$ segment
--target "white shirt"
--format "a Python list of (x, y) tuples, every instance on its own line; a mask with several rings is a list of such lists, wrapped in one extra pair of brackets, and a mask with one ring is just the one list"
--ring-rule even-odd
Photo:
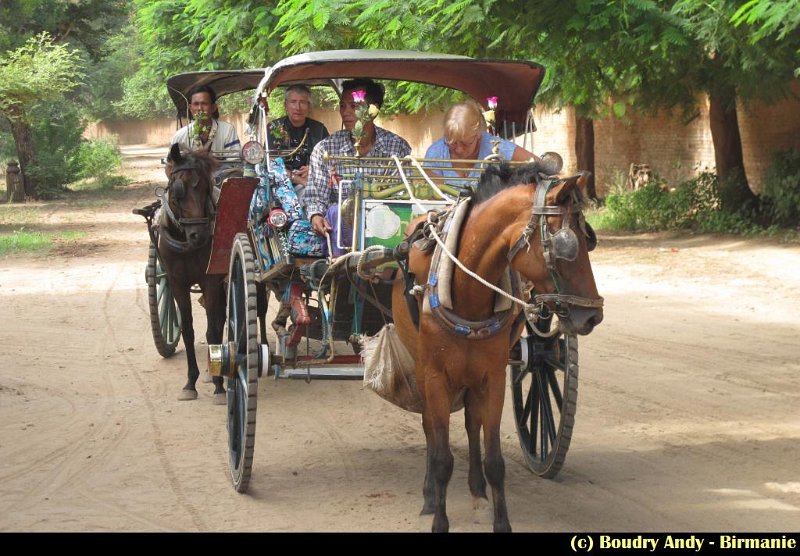
[(209, 138), (204, 144), (194, 134), (195, 121), (190, 123), (176, 132), (171, 141), (171, 144), (177, 143), (181, 146), (182, 150), (193, 150), (201, 148), (210, 149), (211, 153), (216, 156), (229, 157), (240, 157), (240, 153), (241, 147), (237, 132), (234, 126), (226, 122), (214, 119), (212, 122), (212, 128), (209, 134)]

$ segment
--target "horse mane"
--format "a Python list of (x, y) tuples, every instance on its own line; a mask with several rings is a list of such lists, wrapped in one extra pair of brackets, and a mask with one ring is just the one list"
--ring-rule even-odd
[(539, 166), (535, 162), (514, 168), (506, 162), (499, 164), (492, 164), (488, 166), (482, 175), (476, 191), (471, 197), (473, 206), (475, 206), (489, 199), (500, 192), (511, 187), (522, 184), (537, 183), (538, 179)]
[[(539, 182), (540, 166), (535, 162), (513, 168), (506, 162), (497, 165), (493, 164), (488, 166), (482, 175), (476, 191), (471, 196), (473, 207), (489, 199), (504, 190), (517, 185), (526, 184), (535, 184)], [(575, 188), (573, 192), (579, 207), (585, 208), (587, 200), (583, 191), (579, 188)]]

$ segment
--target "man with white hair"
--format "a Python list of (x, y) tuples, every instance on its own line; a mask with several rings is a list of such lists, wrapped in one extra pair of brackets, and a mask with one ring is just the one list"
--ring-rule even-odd
[(283, 157), (287, 170), (298, 194), (302, 199), (302, 192), (308, 182), (309, 162), (310, 155), (315, 145), (330, 135), (327, 129), (321, 122), (308, 117), (311, 109), (311, 92), (307, 86), (298, 84), (287, 87), (284, 94), (284, 104), (286, 115), (273, 121), (268, 124), (268, 143), (270, 150), (275, 150), (292, 153)]

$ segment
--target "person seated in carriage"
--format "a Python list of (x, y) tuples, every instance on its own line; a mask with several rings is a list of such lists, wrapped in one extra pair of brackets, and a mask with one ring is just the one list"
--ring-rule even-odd
[[(340, 218), (335, 188), (330, 186), (336, 177), (345, 173), (341, 162), (332, 163), (324, 161), (324, 155), (368, 158), (405, 157), (412, 152), (408, 142), (398, 135), (375, 125), (374, 120), (384, 101), (384, 87), (372, 79), (352, 79), (344, 82), (339, 107), (343, 129), (334, 133), (316, 145), (311, 155), (309, 177), (303, 200), (306, 208), (312, 231), (319, 236), (332, 235)], [(372, 176), (386, 175), (390, 171), (385, 168), (370, 168), (368, 162), (360, 165), (365, 174)], [(342, 244), (350, 244), (352, 233), (342, 218)], [(344, 252), (332, 242), (333, 255), (340, 256)]]
[(436, 167), (429, 172), (447, 178), (446, 183), (463, 188), (477, 183), (480, 178), (480, 163), (470, 162), (474, 160), (483, 160), (494, 154), (503, 160), (520, 161), (528, 161), (536, 158), (533, 154), (512, 142), (489, 133), (487, 123), (480, 105), (473, 100), (453, 104), (444, 115), (444, 136), (432, 144), (426, 151), (425, 159), (437, 159), (437, 162), (427, 162), (426, 165)]
[(224, 178), (233, 173), (241, 172), (240, 152), (241, 148), (240, 141), (235, 127), (229, 123), (219, 119), (219, 112), (217, 104), (217, 96), (213, 88), (207, 85), (197, 85), (190, 90), (188, 96), (191, 121), (175, 133), (170, 144), (178, 144), (182, 151), (204, 149), (222, 161), (214, 176), (218, 187)]
[(292, 155), (283, 158), (298, 197), (302, 199), (303, 191), (308, 182), (309, 164), (310, 155), (317, 143), (330, 136), (328, 130), (323, 123), (308, 117), (312, 106), (310, 89), (305, 85), (298, 84), (287, 87), (284, 93), (284, 106), (286, 115), (271, 121), (268, 125), (267, 136), (269, 150), (292, 151)]

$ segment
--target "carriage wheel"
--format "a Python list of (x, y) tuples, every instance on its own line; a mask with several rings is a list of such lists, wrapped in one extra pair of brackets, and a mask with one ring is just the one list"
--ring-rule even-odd
[(247, 234), (239, 233), (234, 239), (231, 256), (227, 297), (227, 316), (223, 341), (235, 354), (235, 371), (233, 377), (227, 379), (228, 428), (229, 452), (232, 481), (237, 492), (245, 492), (248, 487), (253, 460), (256, 418), (258, 375), (257, 302), (254, 258)]
[(157, 350), (162, 357), (169, 357), (174, 354), (181, 335), (181, 325), (180, 314), (165, 273), (157, 256), (157, 246), (151, 242), (149, 250), (146, 272), (146, 280), (148, 288), (148, 298), (150, 313), (150, 319), (153, 338)]
[[(556, 476), (564, 463), (571, 439), (577, 405), (578, 371), (578, 350), (577, 337), (559, 332), (549, 338), (542, 338), (534, 334), (531, 324), (526, 323), (527, 336), (523, 335), (518, 346), (524, 364), (511, 366), (511, 384), (515, 419), (521, 447), (528, 467), (536, 474), (545, 478), (552, 478)], [(539, 320), (536, 328), (542, 332), (549, 332), (552, 322), (552, 318)]]

